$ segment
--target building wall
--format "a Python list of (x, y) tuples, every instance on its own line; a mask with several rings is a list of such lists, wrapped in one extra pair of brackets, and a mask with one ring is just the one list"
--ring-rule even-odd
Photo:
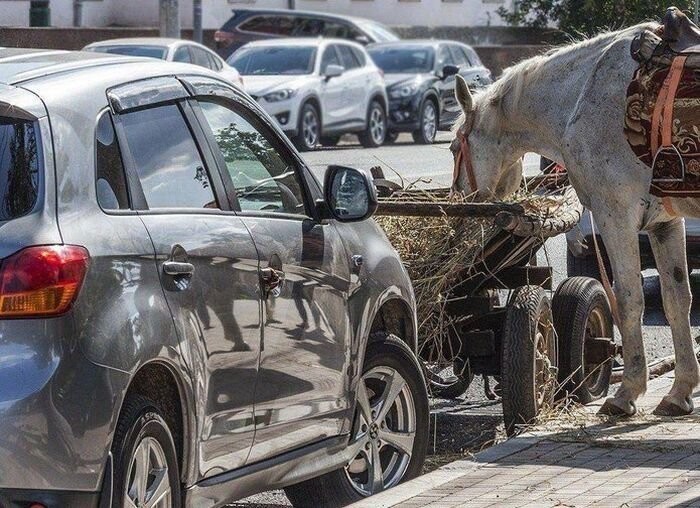
[[(472, 26), (503, 25), (502, 20), (495, 12), (499, 7), (512, 5), (512, 0), (295, 0), (296, 8), (300, 10), (314, 10), (366, 17), (394, 26), (404, 25), (437, 26)], [(158, 0), (83, 0), (84, 26), (158, 26)], [(231, 9), (238, 7), (288, 8), (288, 0), (203, 0), (203, 23), (205, 28), (217, 28), (231, 15)], [(29, 1), (0, 0), (0, 25), (5, 26), (28, 26)], [(73, 17), (73, 0), (51, 0), (52, 24), (59, 27), (71, 26)], [(180, 0), (182, 27), (192, 27), (192, 0)]]

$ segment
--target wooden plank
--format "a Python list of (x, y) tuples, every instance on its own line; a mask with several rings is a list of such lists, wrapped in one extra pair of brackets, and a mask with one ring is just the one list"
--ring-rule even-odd
[(379, 205), (375, 215), (392, 216), (433, 217), (494, 217), (501, 212), (506, 212), (516, 215), (520, 215), (524, 214), (524, 209), (520, 204), (500, 203), (465, 203), (465, 204), (453, 203), (417, 202), (399, 201), (379, 200)]

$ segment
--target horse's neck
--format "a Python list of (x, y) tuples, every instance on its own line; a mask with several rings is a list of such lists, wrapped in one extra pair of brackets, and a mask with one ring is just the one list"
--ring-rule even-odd
[[(629, 47), (628, 42), (633, 38), (633, 32), (629, 30), (615, 34), (610, 34), (561, 50), (543, 58), (536, 67), (521, 70), (528, 75), (521, 77), (521, 81), (506, 101), (505, 109), (508, 117), (508, 127), (502, 136), (515, 147), (520, 156), (528, 151), (538, 153), (559, 162), (564, 162), (565, 148), (562, 144), (567, 127), (580, 107), (579, 101), (584, 91), (590, 83), (600, 59), (613, 45)], [(627, 83), (619, 83), (612, 86), (626, 87)]]

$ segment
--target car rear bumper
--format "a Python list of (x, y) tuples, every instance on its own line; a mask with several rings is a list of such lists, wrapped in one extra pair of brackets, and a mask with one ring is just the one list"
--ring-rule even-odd
[(89, 492), (50, 490), (5, 489), (0, 489), (0, 507), (5, 508), (23, 508), (31, 506), (35, 503), (40, 503), (49, 508), (59, 507), (82, 508), (95, 508), (99, 505), (100, 497), (100, 492)]

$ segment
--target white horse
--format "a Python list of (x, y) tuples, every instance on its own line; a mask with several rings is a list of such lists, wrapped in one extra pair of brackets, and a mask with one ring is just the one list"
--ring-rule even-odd
[[(672, 388), (655, 410), (655, 414), (680, 415), (693, 411), (692, 393), (700, 381), (700, 367), (694, 353), (690, 324), (691, 295), (686, 258), (684, 220), (668, 212), (659, 198), (650, 194), (651, 169), (637, 160), (623, 133), (626, 89), (638, 64), (630, 55), (631, 40), (643, 30), (657, 28), (658, 24), (648, 23), (616, 32), (607, 33), (524, 61), (508, 69), (496, 83), (473, 97), (464, 80), (457, 76), (456, 96), (464, 114), (454, 127), (456, 137), (451, 146), (456, 164), (453, 190), (478, 193), (481, 200), (504, 196), (517, 188), (521, 177), (520, 158), (527, 152), (536, 152), (565, 165), (571, 182), (583, 204), (592, 211), (596, 226), (603, 239), (611, 261), (624, 355), (624, 374), (622, 383), (615, 395), (607, 400), (601, 411), (606, 414), (631, 415), (636, 412), (636, 401), (646, 390), (648, 374), (641, 325), (644, 303), (640, 273), (639, 230), (647, 230), (658, 268), (665, 313), (671, 328), (676, 356), (676, 373)], [(700, 217), (700, 199), (674, 199), (671, 204), (678, 215)]]

